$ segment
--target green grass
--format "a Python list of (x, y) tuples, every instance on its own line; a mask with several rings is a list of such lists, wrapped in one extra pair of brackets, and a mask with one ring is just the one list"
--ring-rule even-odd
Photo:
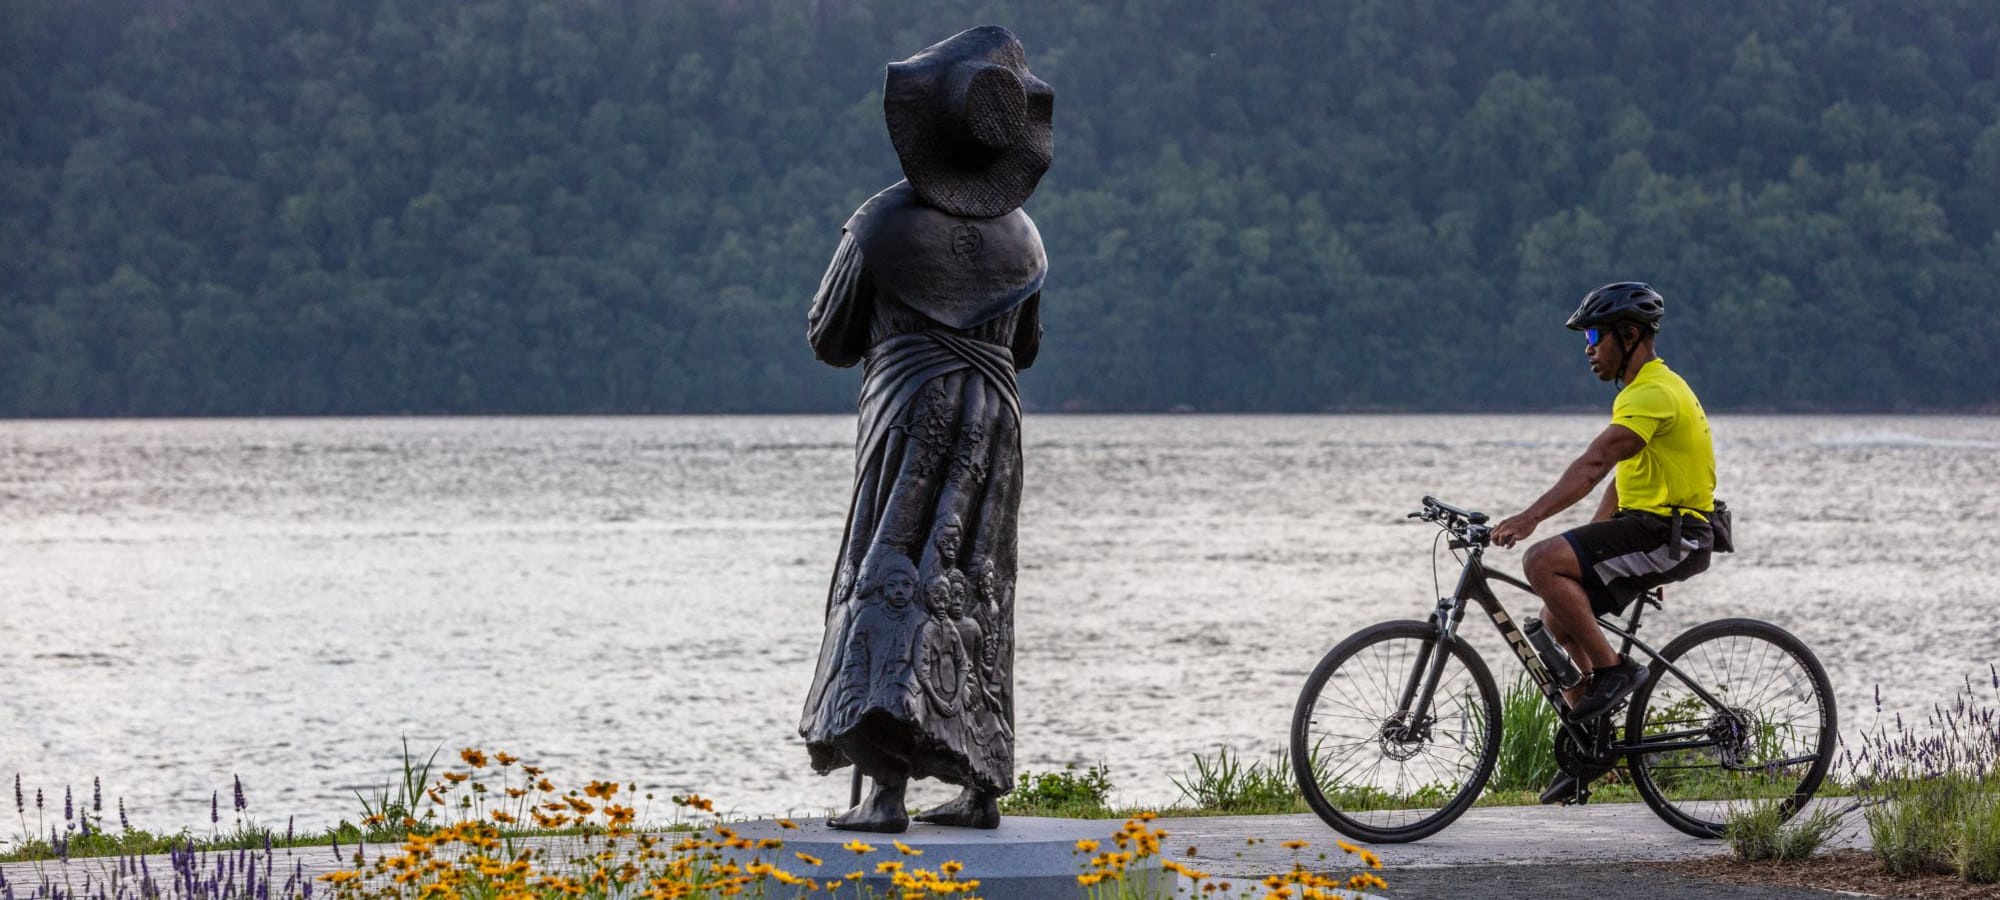
[(1524, 677), (1518, 677), (1502, 697), (1502, 735), (1494, 772), (1488, 783), (1487, 791), (1500, 793), (1534, 791), (1537, 796), (1552, 781), (1558, 770), (1554, 750), (1554, 736), (1559, 725), (1558, 715), (1535, 684)]
[(1297, 786), (1293, 770), (1287, 758), (1280, 756), (1267, 760), (1246, 760), (1225, 747), (1219, 749), (1211, 759), (1198, 753), (1193, 756), (1193, 770), (1171, 780), (1194, 809), (1215, 810), (1222, 815), (1276, 814), (1306, 811), (1305, 804)]

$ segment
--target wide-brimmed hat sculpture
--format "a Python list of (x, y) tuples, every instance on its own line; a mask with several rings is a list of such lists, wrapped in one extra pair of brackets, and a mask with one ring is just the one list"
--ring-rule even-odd
[(906, 177), (923, 202), (958, 216), (988, 218), (1003, 215), (1024, 204), (1052, 162), (1052, 89), (1028, 71), (1023, 45), (1008, 28), (984, 25), (961, 33), (887, 67), (884, 97), (885, 116), (890, 137)]

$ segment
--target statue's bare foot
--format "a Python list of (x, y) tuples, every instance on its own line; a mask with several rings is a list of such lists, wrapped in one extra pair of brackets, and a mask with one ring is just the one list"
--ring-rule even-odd
[(903, 791), (877, 789), (870, 792), (862, 804), (828, 820), (828, 826), (836, 829), (882, 833), (903, 833), (908, 829), (910, 818), (903, 806)]
[(915, 817), (919, 821), (940, 825), (989, 829), (999, 828), (1001, 818), (997, 803), (998, 795), (967, 788), (954, 798)]

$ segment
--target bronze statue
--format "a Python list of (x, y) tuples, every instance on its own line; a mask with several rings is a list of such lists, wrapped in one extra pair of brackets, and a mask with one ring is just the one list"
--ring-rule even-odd
[(867, 201), (850, 218), (809, 312), (809, 340), (817, 358), (839, 367), (865, 363), (859, 406), (856, 476), (847, 524), (829, 588), (825, 637), (800, 726), (815, 769), (823, 774), (853, 763), (872, 783), (866, 799), (828, 823), (837, 828), (894, 833), (908, 828), (904, 789), (911, 778), (935, 777), (962, 787), (960, 796), (916, 817), (937, 824), (990, 828), (999, 826), (998, 798), (1013, 788), (1013, 612), (1017, 512), (1022, 482), (1020, 404), (1015, 377), (1035, 360), (1040, 338), (1039, 298), (1048, 262), (1035, 224), (1020, 209), (1051, 162), (1053, 93), (1029, 73), (1022, 44), (1006, 28), (986, 26), (961, 33), (887, 68), (884, 118), (906, 178)]

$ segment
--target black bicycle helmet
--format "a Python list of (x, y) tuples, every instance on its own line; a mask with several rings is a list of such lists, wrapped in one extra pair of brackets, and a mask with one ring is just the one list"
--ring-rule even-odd
[(1583, 330), (1624, 321), (1638, 322), (1655, 331), (1659, 329), (1665, 310), (1664, 297), (1647, 283), (1620, 282), (1602, 286), (1589, 293), (1565, 324), (1569, 330)]

